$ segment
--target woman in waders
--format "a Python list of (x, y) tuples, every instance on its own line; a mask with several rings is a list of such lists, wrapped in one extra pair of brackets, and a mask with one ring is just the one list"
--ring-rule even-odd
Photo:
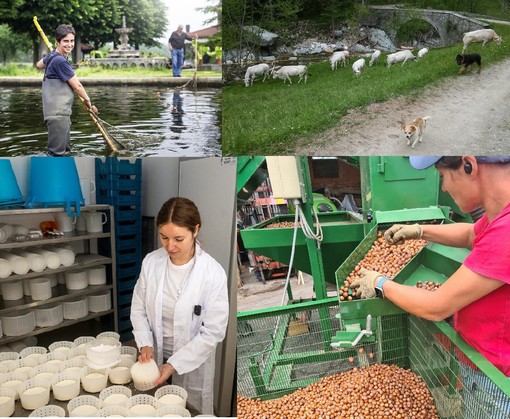
[(47, 154), (51, 156), (64, 156), (70, 153), (70, 132), (72, 107), (75, 92), (83, 99), (86, 107), (96, 113), (98, 112), (97, 108), (91, 104), (90, 98), (76, 76), (67, 58), (68, 54), (74, 49), (75, 33), (73, 26), (67, 25), (59, 25), (56, 30), (57, 48), (37, 63), (37, 69), (45, 69), (45, 74), (42, 85), (43, 112), (45, 123), (48, 129), (48, 143)]

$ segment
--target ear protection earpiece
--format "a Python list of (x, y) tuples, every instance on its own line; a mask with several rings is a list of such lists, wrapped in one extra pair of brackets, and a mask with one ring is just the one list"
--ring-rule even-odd
[(464, 165), (464, 169), (465, 173), (469, 175), (470, 174), (472, 173), (472, 167), (471, 163), (467, 162)]

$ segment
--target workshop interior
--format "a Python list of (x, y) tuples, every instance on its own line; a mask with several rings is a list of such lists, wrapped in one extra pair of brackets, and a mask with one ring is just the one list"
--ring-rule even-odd
[[(238, 417), (277, 417), (283, 407), (303, 406), (302, 417), (317, 417), (329, 407), (332, 417), (378, 417), (503, 418), (507, 415), (499, 406), (509, 405), (510, 381), (495, 366), (462, 339), (453, 328), (452, 318), (433, 322), (409, 314), (388, 300), (381, 298), (359, 299), (349, 286), (363, 267), (379, 271), (401, 284), (428, 288), (432, 292), (439, 287), (459, 268), (470, 250), (421, 241), (400, 247), (397, 254), (390, 253), (381, 234), (394, 224), (432, 224), (473, 223), (483, 215), (481, 207), (468, 214), (461, 212), (451, 197), (441, 189), (441, 177), (433, 166), (425, 170), (415, 170), (405, 156), (356, 156), (334, 157), (253, 156), (237, 158), (238, 264), (243, 275), (253, 275), (259, 288), (280, 280), (281, 304), (237, 312), (237, 371)], [(302, 283), (298, 276), (304, 272), (313, 283), (309, 297), (294, 297)], [(368, 397), (380, 400), (383, 388), (391, 388), (395, 394), (367, 412)], [(371, 395), (358, 400), (344, 395), (361, 382)], [(478, 382), (467, 382), (461, 371), (466, 363), (476, 368)], [(498, 391), (493, 393), (484, 390), (481, 381), (491, 383)], [(401, 411), (392, 408), (402, 403), (408, 408)], [(413, 393), (414, 401), (404, 398)]]

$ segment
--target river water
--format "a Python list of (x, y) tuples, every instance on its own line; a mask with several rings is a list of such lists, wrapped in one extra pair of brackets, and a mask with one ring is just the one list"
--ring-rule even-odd
[[(221, 156), (221, 91), (217, 89), (181, 90), (169, 87), (118, 86), (114, 87), (88, 87), (87, 91), (100, 112), (99, 117), (113, 126), (138, 137), (124, 140), (125, 149), (119, 151), (118, 156)], [(0, 156), (44, 155), (47, 143), (47, 132), (42, 113), (41, 88), (37, 87), (14, 87), (0, 86)], [(84, 111), (81, 103), (77, 97), (73, 106), (71, 134), (72, 156), (104, 156), (111, 155), (111, 151), (88, 113)]]

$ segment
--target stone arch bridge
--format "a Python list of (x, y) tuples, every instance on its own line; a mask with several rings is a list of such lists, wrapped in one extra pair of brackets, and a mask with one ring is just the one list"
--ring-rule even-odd
[(460, 42), (465, 32), (486, 28), (488, 24), (475, 19), (467, 17), (451, 11), (428, 9), (407, 9), (396, 6), (369, 6), (370, 14), (364, 18), (364, 24), (384, 29), (392, 41), (396, 44), (396, 38), (397, 32), (400, 26), (408, 21), (416, 19), (423, 20), (429, 23), (437, 32), (440, 38), (441, 46), (445, 46)]

